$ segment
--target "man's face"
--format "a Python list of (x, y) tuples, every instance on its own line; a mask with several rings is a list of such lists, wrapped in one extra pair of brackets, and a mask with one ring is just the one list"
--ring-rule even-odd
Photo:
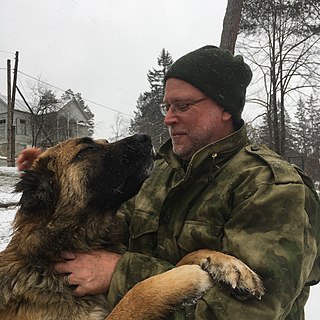
[(174, 108), (175, 104), (180, 104), (180, 102), (188, 104), (205, 97), (202, 92), (190, 84), (182, 80), (174, 78), (169, 78), (166, 82), (165, 89), (164, 102), (169, 105), (173, 104), (174, 106), (169, 108), (164, 120), (165, 125), (168, 127), (173, 146), (173, 151), (182, 159), (186, 161), (190, 160), (193, 154), (200, 149), (205, 146), (229, 135), (234, 131), (231, 114), (223, 110), (219, 105), (209, 98), (201, 101), (180, 112)]

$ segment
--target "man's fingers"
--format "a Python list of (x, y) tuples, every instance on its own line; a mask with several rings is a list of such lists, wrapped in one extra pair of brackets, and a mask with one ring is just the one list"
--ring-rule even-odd
[(72, 290), (72, 294), (77, 297), (82, 297), (86, 295), (86, 291), (80, 286), (79, 285), (77, 286)]
[(64, 259), (65, 259), (65, 261), (61, 261), (54, 264), (54, 270), (59, 273), (72, 273), (72, 271), (73, 271), (69, 262), (69, 261), (73, 261), (76, 257), (76, 254), (72, 252), (62, 252), (61, 254), (61, 258)]
[(53, 267), (56, 272), (61, 273), (70, 273), (70, 268), (67, 263), (68, 262), (58, 262), (56, 263), (55, 263)]
[(61, 253), (61, 258), (65, 259), (66, 260), (72, 260), (76, 259), (76, 254), (73, 252), (67, 251), (65, 251)]
[(37, 148), (33, 147), (31, 148), (27, 148), (23, 150), (22, 150), (17, 159), (18, 170), (22, 171), (26, 169), (30, 169), (31, 166), (34, 160), (42, 153), (42, 149), (41, 148)]

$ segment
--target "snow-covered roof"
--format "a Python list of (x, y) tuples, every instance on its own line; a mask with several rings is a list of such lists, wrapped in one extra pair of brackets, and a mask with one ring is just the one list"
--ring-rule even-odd
[[(80, 106), (76, 100), (72, 98), (68, 99), (62, 100), (55, 104), (55, 112), (58, 112), (69, 109), (71, 103), (74, 103), (84, 118), (84, 119), (88, 120), (88, 116)], [(23, 100), (19, 99), (15, 99), (15, 105), (14, 109), (20, 111), (28, 113), (30, 113), (30, 111), (27, 105)], [(0, 94), (0, 103), (2, 100), (3, 104), (7, 105), (7, 96)], [(29, 105), (32, 109), (32, 104), (28, 102)]]
[[(15, 99), (15, 109), (21, 111), (30, 113), (29, 109), (23, 100), (17, 99)], [(0, 99), (4, 102), (3, 103), (7, 105), (7, 96), (3, 95), (0, 95)]]

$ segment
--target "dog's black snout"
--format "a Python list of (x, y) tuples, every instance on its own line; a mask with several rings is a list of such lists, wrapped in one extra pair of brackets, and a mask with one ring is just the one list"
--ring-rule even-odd
[(140, 134), (135, 134), (134, 136), (135, 140), (141, 143), (146, 143), (150, 142), (151, 144), (151, 137), (149, 135), (142, 133)]

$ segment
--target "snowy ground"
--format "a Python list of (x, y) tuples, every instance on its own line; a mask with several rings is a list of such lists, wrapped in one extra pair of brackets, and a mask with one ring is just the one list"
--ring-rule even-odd
[[(17, 209), (14, 203), (17, 203), (20, 197), (20, 194), (14, 193), (14, 185), (18, 180), (18, 173), (16, 168), (9, 168), (0, 166), (0, 251), (4, 249), (10, 239), (11, 231), (11, 223), (14, 217), (15, 213)], [(318, 320), (320, 313), (320, 285), (311, 288), (311, 294), (306, 307), (306, 320)]]

